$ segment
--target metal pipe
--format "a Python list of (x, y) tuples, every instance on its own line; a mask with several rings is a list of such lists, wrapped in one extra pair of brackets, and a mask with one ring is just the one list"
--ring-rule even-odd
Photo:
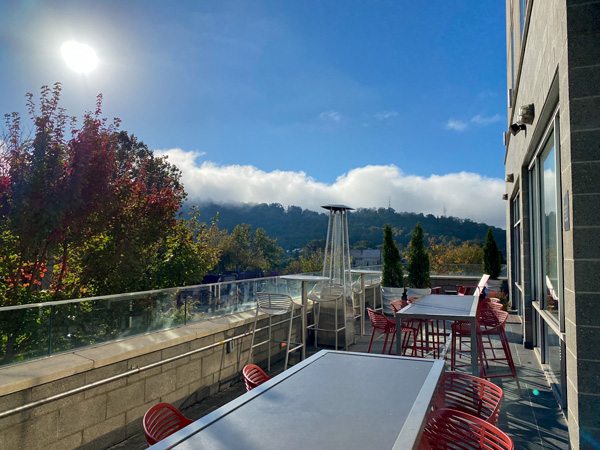
[[(5, 411), (0, 412), (0, 419), (33, 408), (91, 389), (153, 368), (175, 361), (218, 346), (227, 344), (229, 342), (243, 338), (250, 335), (251, 331), (245, 333), (240, 335), (225, 339), (216, 343), (212, 344), (178, 355), (153, 363), (140, 367), (135, 367), (126, 372), (76, 388), (33, 402)], [(257, 332), (268, 329), (268, 325), (253, 331)]]

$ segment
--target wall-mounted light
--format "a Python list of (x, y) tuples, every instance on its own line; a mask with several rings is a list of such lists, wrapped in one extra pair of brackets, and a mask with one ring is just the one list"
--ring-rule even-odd
[(510, 131), (512, 135), (518, 134), (521, 130), (525, 130), (527, 125), (532, 125), (534, 118), (534, 104), (527, 104), (529, 105), (524, 105), (519, 108), (518, 118), (517, 122), (510, 125)]
[(508, 200), (508, 194), (503, 194), (502, 197), (503, 200)]
[(511, 174), (507, 174), (505, 178), (505, 181), (510, 183), (514, 182), (514, 174), (510, 173)]
[(534, 107), (535, 106), (533, 104), (525, 105), (519, 108), (518, 123), (520, 124), (524, 124), (529, 125), (533, 124), (534, 116)]
[(510, 125), (510, 131), (512, 135), (514, 135), (518, 134), (521, 130), (525, 130), (526, 128), (527, 127), (523, 124), (522, 124), (515, 123)]

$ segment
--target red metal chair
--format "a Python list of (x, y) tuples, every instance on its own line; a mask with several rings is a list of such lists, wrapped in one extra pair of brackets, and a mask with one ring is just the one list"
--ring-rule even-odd
[[(477, 332), (479, 360), (482, 360), (480, 377), (485, 378), (491, 378), (511, 376), (515, 378), (520, 397), (522, 394), (515, 365), (513, 360), (507, 335), (506, 336), (505, 325), (509, 314), (505, 311), (500, 311), (488, 308), (482, 308)], [(502, 347), (493, 347), (492, 350), (502, 349), (504, 353), (504, 357), (496, 356), (495, 351), (491, 357), (487, 354), (486, 349), (483, 345), (483, 336), (490, 338), (493, 336), (498, 336)], [(506, 373), (499, 373), (487, 374), (488, 361), (506, 361), (510, 372)]]
[(243, 371), (243, 375), (247, 392), (253, 389), (259, 385), (269, 380), (270, 378), (261, 368), (253, 364), (249, 364), (244, 367)]
[(503, 390), (491, 382), (481, 378), (466, 374), (454, 372), (449, 372), (442, 376), (434, 402), (434, 409), (443, 409), (443, 408), (456, 410), (473, 415), (494, 425), (496, 425), (501, 404), (503, 397)]
[[(417, 356), (416, 353), (418, 346), (418, 340), (422, 327), (423, 320), (419, 319), (414, 319), (410, 320), (403, 320), (402, 325), (402, 334), (403, 338), (401, 347), (402, 351), (401, 354), (405, 355), (409, 347), (413, 350), (411, 356)], [(401, 299), (390, 301), (390, 306), (392, 307), (394, 315), (409, 304), (407, 301)], [(411, 341), (412, 337), (412, 345), (410, 345)]]
[(477, 290), (478, 286), (470, 285), (458, 285), (458, 290), (457, 295), (463, 296), (474, 295), (475, 295), (475, 291)]
[(192, 423), (193, 421), (187, 418), (175, 407), (168, 403), (160, 403), (151, 407), (145, 414), (143, 420), (143, 425), (148, 447), (169, 436), (179, 430)]
[(460, 450), (514, 450), (514, 445), (511, 439), (501, 430), (488, 422), (466, 413), (449, 409), (440, 409), (433, 412), (429, 417), (425, 426), (419, 449), (438, 449), (443, 450), (447, 449)]
[(384, 354), (387, 346), (387, 342), (390, 334), (392, 335), (392, 339), (390, 345), (389, 354), (391, 354), (395, 337), (396, 331), (396, 324), (394, 320), (389, 319), (382, 313), (375, 311), (368, 307), (367, 310), (371, 323), (373, 329), (368, 350), (369, 354), (371, 349), (373, 340), (376, 332), (382, 334), (386, 335), (382, 352)]

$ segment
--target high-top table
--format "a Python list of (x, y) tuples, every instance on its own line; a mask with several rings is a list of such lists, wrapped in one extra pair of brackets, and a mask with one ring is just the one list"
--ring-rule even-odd
[[(361, 336), (365, 334), (365, 308), (366, 302), (365, 283), (365, 279), (367, 275), (381, 275), (382, 271), (362, 269), (352, 269), (351, 272), (352, 273), (360, 274), (361, 296)], [(375, 292), (374, 294), (374, 307), (375, 305)]]
[(307, 316), (308, 312), (308, 282), (322, 282), (327, 281), (331, 278), (315, 275), (310, 275), (299, 274), (295, 275), (284, 275), (279, 278), (292, 281), (301, 281), (301, 299), (303, 308), (302, 315), (302, 338), (304, 345), (302, 348), (302, 360), (306, 359), (306, 332), (308, 324)]
[(397, 450), (416, 449), (445, 363), (439, 360), (323, 350), (188, 426), (153, 446), (152, 450), (194, 450), (198, 449), (229, 450), (235, 449), (254, 450), (360, 449)]
[(408, 320), (413, 319), (432, 319), (452, 321), (468, 321), (471, 325), (471, 369), (473, 375), (478, 376), (476, 326), (476, 314), (479, 298), (478, 296), (438, 295), (428, 295), (411, 304), (396, 313), (397, 345), (397, 352), (401, 355), (402, 335), (401, 324), (404, 319)]

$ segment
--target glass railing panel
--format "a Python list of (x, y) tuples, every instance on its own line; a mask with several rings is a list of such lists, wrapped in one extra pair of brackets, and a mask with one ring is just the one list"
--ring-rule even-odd
[(0, 365), (4, 365), (49, 355), (49, 331), (51, 312), (51, 307), (31, 307), (31, 308), (3, 311), (0, 315)]

